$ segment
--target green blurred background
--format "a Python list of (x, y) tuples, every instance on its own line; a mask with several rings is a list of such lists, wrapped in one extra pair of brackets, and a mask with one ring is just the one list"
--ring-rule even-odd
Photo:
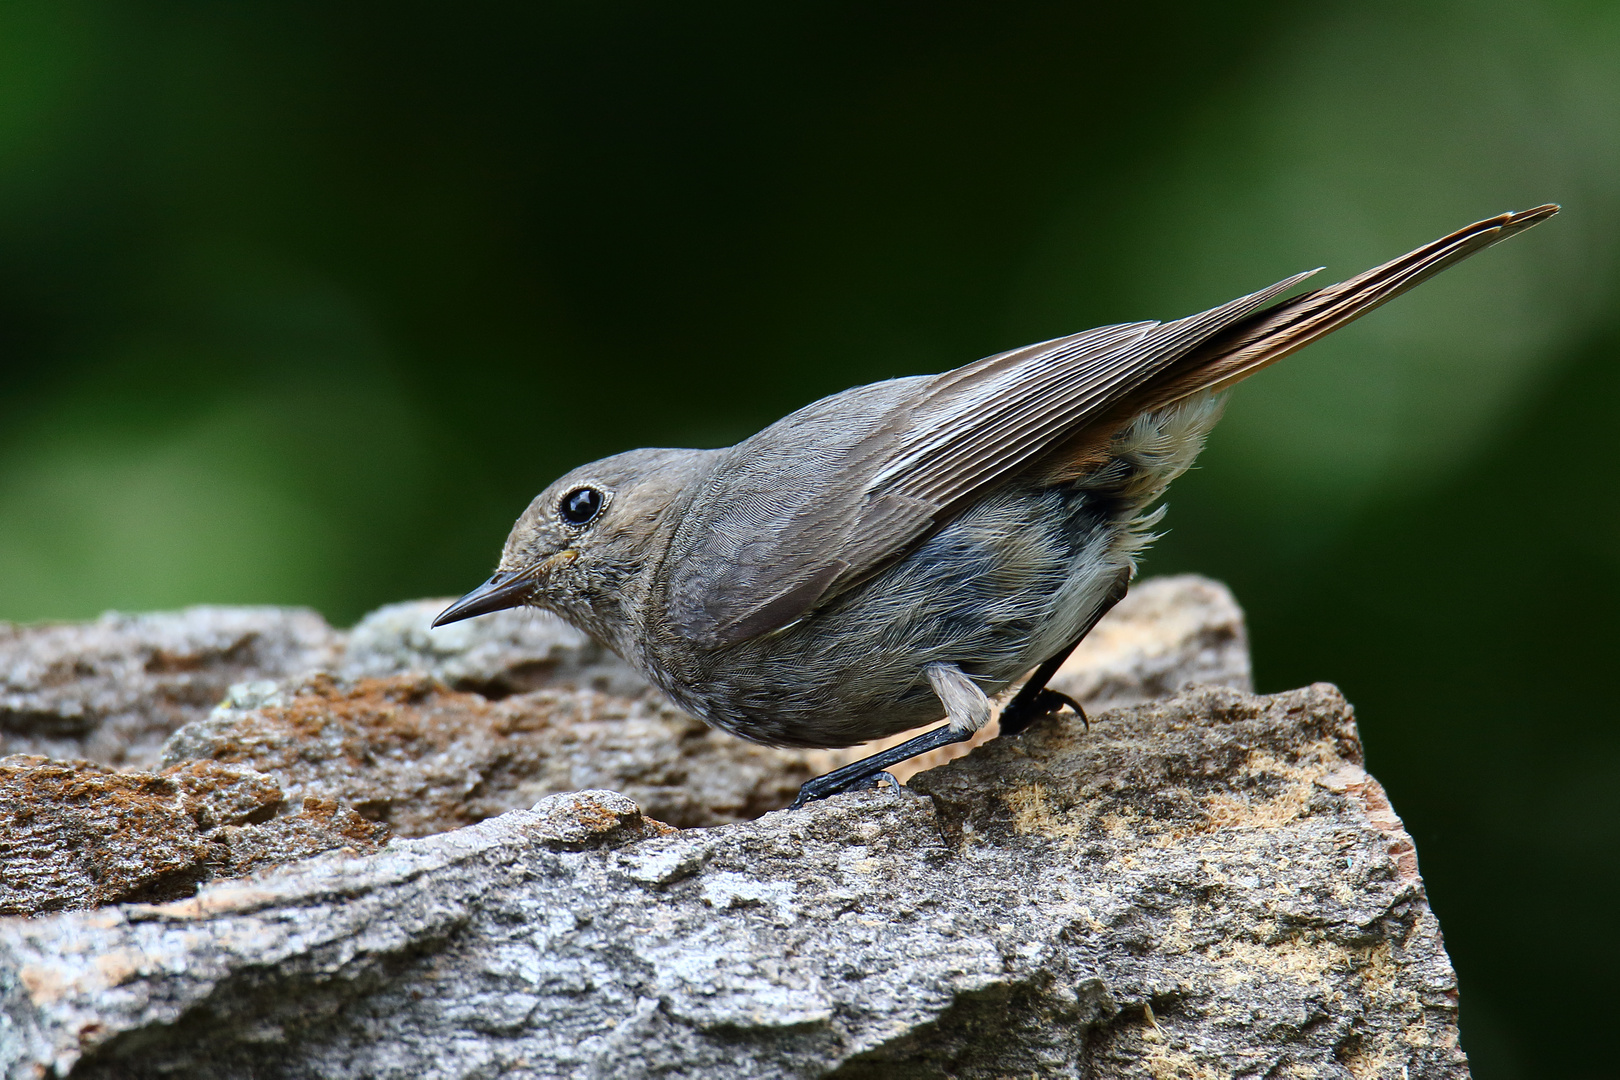
[(459, 593), (485, 577), (512, 519), (536, 491), (572, 464), (636, 445), (724, 445), (821, 394), (890, 375), (940, 370), (1007, 347), (1106, 322), (1186, 314), (1320, 263), (1344, 277), (1483, 215), (1558, 200), (1564, 215), (1435, 281), (1241, 388), (1201, 464), (1172, 491), (1171, 534), (1148, 559), (1148, 573), (1195, 570), (1228, 580), (1249, 611), (1262, 690), (1332, 679), (1357, 703), (1371, 761), (1412, 830), (1462, 983), (1464, 1041), (1480, 1078), (1611, 1075), (1620, 865), (1620, 741), (1609, 666), (1620, 643), (1620, 316), (1620, 7), (1611, 0), (1200, 4), (708, 3), (489, 4), (6, 0), (0, 27), (0, 619), (45, 620), (204, 602), (312, 604), (339, 625), (388, 600)]

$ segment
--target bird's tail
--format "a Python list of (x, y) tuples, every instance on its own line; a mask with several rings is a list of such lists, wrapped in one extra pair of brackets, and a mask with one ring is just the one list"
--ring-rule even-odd
[(1560, 206), (1548, 203), (1526, 211), (1505, 213), (1470, 225), (1343, 282), (1286, 299), (1247, 318), (1196, 348), (1148, 386), (1132, 404), (1137, 411), (1160, 408), (1203, 390), (1221, 391), (1344, 325), (1456, 263), (1558, 213)]

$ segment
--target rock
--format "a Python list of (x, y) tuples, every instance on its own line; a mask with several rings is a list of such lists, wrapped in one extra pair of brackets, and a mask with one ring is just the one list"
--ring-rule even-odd
[[(381, 608), (347, 635), (332, 631), (313, 613), (275, 609), (195, 608), (165, 616), (110, 616), (80, 626), (5, 628), (0, 651), (8, 657), (7, 736), (26, 745), (94, 749), (131, 771), (120, 775), (82, 760), (12, 762), (0, 786), (13, 826), (0, 846), (0, 911), (21, 914), (190, 895), (200, 884), (344, 846), (374, 851), (390, 832), (418, 837), (461, 827), (560, 792), (599, 788), (623, 792), (654, 817), (685, 828), (746, 820), (787, 804), (806, 778), (837, 763), (839, 755), (765, 749), (712, 730), (668, 705), (616, 658), (549, 615), (510, 612), (430, 632), (426, 627), (443, 603), (427, 601)], [(1096, 633), (1106, 646), (1093, 651), (1088, 700), (1173, 685), (1197, 676), (1240, 683), (1248, 678), (1241, 615), (1223, 587), (1194, 577), (1143, 582)], [(231, 678), (318, 668), (339, 671), (239, 684), (221, 707), (200, 720), (201, 707)], [(151, 739), (190, 717), (161, 753), (162, 775), (133, 768), (139, 760), (155, 765)]]
[(140, 768), (154, 765), (161, 742), (183, 723), (206, 716), (233, 683), (254, 679), (277, 678), (334, 666), (341, 651), (341, 638), (314, 611), (260, 607), (194, 607), (178, 612), (131, 616), (111, 613), (89, 623), (22, 626), (0, 623), (0, 754), (35, 754), (64, 759), (87, 758), (108, 765)]
[(272, 818), (283, 801), (282, 789), (272, 778), (247, 768), (227, 766), (209, 760), (181, 764), (165, 770), (162, 779), (177, 786), (183, 797), (187, 813), (203, 831), (250, 822), (259, 823)]
[(710, 728), (673, 708), (650, 690), (631, 699), (584, 689), (543, 690), (489, 701), (479, 694), (452, 691), (424, 674), (347, 682), (321, 674), (301, 680), (240, 686), (209, 718), (183, 727), (164, 745), (164, 764), (206, 760), (246, 767), (274, 778), (290, 800), (316, 796), (350, 806), (404, 836), (423, 836), (467, 825), (558, 792), (600, 787), (624, 792), (655, 817), (685, 827), (748, 819), (787, 804), (812, 774), (805, 753), (757, 746)]
[(679, 830), (643, 815), (637, 804), (620, 793), (600, 790), (588, 790), (550, 796), (535, 804), (531, 811), (536, 820), (528, 830), (529, 839), (552, 850), (571, 851), (617, 847), (639, 840), (676, 834)]
[(206, 836), (221, 849), (210, 866), (212, 878), (234, 878), (339, 848), (350, 853), (373, 853), (389, 841), (388, 829), (333, 801), (307, 796), (298, 801), (295, 812), (287, 805), (287, 813), (259, 824), (245, 823), (225, 826)]
[(392, 604), (367, 615), (349, 634), (347, 652), (336, 673), (347, 679), (424, 673), (455, 689), (473, 691), (491, 699), (547, 688), (588, 689), (634, 698), (649, 689), (645, 680), (615, 654), (552, 614), (532, 609), (507, 610), (431, 630), (431, 621), (452, 602), (449, 598)]
[(0, 759), (0, 911), (8, 915), (93, 907), (126, 900), (161, 899), (190, 894), (207, 875), (206, 866), (213, 849), (200, 836), (179, 784), (148, 773), (125, 775), (88, 762), (58, 762), (39, 757), (18, 755)]
[(252, 771), (206, 762), (186, 764), (159, 775), (147, 772), (120, 773), (94, 763), (18, 755), (0, 759), (0, 915), (29, 915), (139, 900), (162, 900), (192, 895), (200, 883), (218, 877), (232, 877), (336, 847), (373, 852), (386, 840), (387, 830), (334, 803), (308, 799), (284, 818), (271, 820), (283, 803), (281, 790), (272, 779)]
[(742, 823), (666, 835), (611, 792), (584, 792), (362, 857), (333, 852), (175, 901), (0, 922), (0, 1064), (9, 1077), (597, 1077), (1217, 1077), (1463, 1078), (1468, 1072), (1456, 1035), (1457, 991), (1405, 832), (1363, 762), (1350, 708), (1331, 686), (1263, 697), (1217, 688), (1097, 715), (1092, 730), (1057, 719), (917, 778), (916, 792), (867, 791)]

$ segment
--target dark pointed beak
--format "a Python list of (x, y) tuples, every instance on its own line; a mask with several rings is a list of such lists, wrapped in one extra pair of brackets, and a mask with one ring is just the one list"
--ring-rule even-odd
[(533, 578), (524, 573), (504, 571), (495, 574), (487, 581), (462, 597), (442, 612), (431, 624), (434, 628), (480, 615), (523, 605), (532, 594), (535, 584)]

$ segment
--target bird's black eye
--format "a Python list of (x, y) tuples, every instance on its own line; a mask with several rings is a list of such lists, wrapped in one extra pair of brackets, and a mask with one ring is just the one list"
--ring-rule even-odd
[(565, 522), (575, 525), (583, 526), (594, 520), (601, 511), (604, 501), (604, 494), (598, 489), (586, 486), (574, 489), (564, 495), (559, 505), (559, 514)]

